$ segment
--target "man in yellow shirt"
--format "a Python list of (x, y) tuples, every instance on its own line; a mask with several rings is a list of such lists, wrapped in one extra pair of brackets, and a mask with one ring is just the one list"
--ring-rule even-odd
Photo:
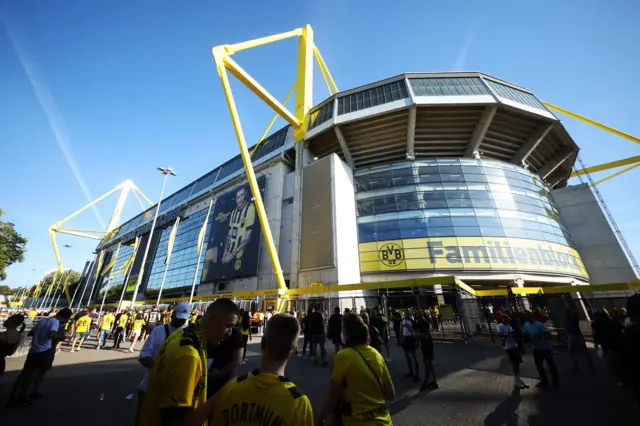
[(284, 374), (287, 361), (296, 347), (300, 329), (298, 321), (290, 314), (276, 314), (269, 322), (261, 342), (261, 358), (260, 369), (231, 380), (212, 398), (204, 406), (193, 413), (183, 424), (190, 426), (201, 426), (209, 420), (209, 425), (230, 425), (247, 426), (259, 424), (274, 424), (286, 426), (313, 426), (314, 422), (312, 408), (309, 400)]
[(97, 348), (95, 349), (99, 350), (101, 346), (105, 346), (108, 337), (115, 321), (115, 317), (112, 311), (107, 311), (105, 315), (101, 319), (99, 323), (99, 331)]
[(114, 343), (112, 348), (120, 348), (121, 341), (125, 338), (125, 329), (128, 323), (129, 319), (128, 311), (124, 311), (118, 316), (116, 316), (116, 329), (114, 335)]
[(76, 352), (75, 343), (79, 342), (77, 349), (80, 352), (82, 343), (89, 337), (89, 329), (91, 322), (91, 318), (85, 311), (81, 311), (76, 318), (75, 327), (75, 332), (74, 334), (70, 352)]
[(168, 337), (160, 351), (152, 367), (138, 425), (149, 426), (179, 425), (192, 410), (202, 405), (206, 400), (208, 367), (207, 362), (207, 345), (218, 345), (235, 325), (238, 319), (238, 307), (229, 299), (221, 298), (212, 303), (208, 308), (203, 318), (194, 325), (182, 330), (177, 330)]

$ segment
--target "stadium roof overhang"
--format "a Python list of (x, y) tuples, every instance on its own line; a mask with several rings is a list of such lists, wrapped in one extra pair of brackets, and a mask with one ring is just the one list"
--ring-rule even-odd
[(305, 142), (315, 156), (320, 157), (336, 152), (347, 163), (355, 168), (404, 159), (442, 157), (476, 157), (497, 159), (526, 167), (540, 176), (550, 188), (557, 188), (566, 186), (579, 150), (576, 144), (554, 114), (527, 89), (482, 73), (474, 72), (448, 72), (444, 73), (408, 73), (335, 94), (314, 107), (310, 112)]

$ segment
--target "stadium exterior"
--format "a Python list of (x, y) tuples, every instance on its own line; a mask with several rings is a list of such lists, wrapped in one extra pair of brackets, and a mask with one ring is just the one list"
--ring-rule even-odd
[[(563, 194), (579, 149), (558, 119), (530, 90), (482, 73), (408, 73), (333, 95), (312, 109), (304, 142), (294, 143), (292, 127), (286, 127), (269, 136), (254, 153), (253, 164), (288, 288), (454, 275), (473, 287), (540, 286), (590, 283), (589, 268), (581, 258), (584, 241), (577, 245), (555, 200), (557, 193), (564, 205), (571, 205)], [(162, 292), (163, 298), (189, 295), (197, 266), (196, 296), (277, 288), (247, 184), (241, 156), (234, 157), (162, 201), (137, 299), (155, 300), (164, 277), (168, 242), (176, 217), (180, 218)], [(125, 298), (130, 299), (142, 267), (142, 249), (134, 257), (132, 244), (139, 236), (139, 246), (146, 246), (155, 207), (125, 223), (96, 249), (104, 253), (102, 265), (112, 263), (112, 271), (124, 270), (123, 265), (133, 258)], [(108, 284), (107, 300), (118, 300), (126, 276), (114, 274)], [(202, 256), (196, 251), (197, 240), (212, 199)], [(99, 275), (97, 288), (106, 289), (108, 279)]]

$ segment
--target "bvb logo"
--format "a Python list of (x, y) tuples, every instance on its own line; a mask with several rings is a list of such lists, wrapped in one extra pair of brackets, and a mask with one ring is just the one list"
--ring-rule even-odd
[(379, 256), (380, 260), (385, 266), (392, 267), (397, 267), (401, 265), (404, 261), (404, 252), (402, 248), (396, 244), (390, 243), (383, 246), (379, 251)]
[(240, 270), (242, 263), (240, 259), (237, 259), (234, 264), (234, 268), (236, 271)]

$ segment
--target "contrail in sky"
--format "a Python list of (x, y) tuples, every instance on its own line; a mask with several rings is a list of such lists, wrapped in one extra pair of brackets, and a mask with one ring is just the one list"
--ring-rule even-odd
[(467, 36), (462, 47), (459, 51), (456, 57), (455, 61), (453, 65), (453, 71), (464, 71), (468, 53), (470, 49), (472, 43), (475, 36), (475, 32), (473, 28), (472, 28), (467, 35)]
[[(35, 95), (37, 99), (44, 111), (48, 119), (50, 127), (70, 169), (88, 201), (91, 202), (94, 198), (91, 193), (74, 158), (66, 129), (62, 115), (53, 96), (48, 88), (42, 75), (38, 70), (36, 62), (31, 59), (28, 54), (28, 49), (26, 49), (19, 36), (20, 31), (16, 31), (16, 20), (10, 23), (8, 18), (4, 13), (0, 13), (0, 22), (3, 26), (22, 66), (29, 80)], [(102, 229), (106, 227), (104, 220), (94, 204), (93, 209), (94, 213)]]

